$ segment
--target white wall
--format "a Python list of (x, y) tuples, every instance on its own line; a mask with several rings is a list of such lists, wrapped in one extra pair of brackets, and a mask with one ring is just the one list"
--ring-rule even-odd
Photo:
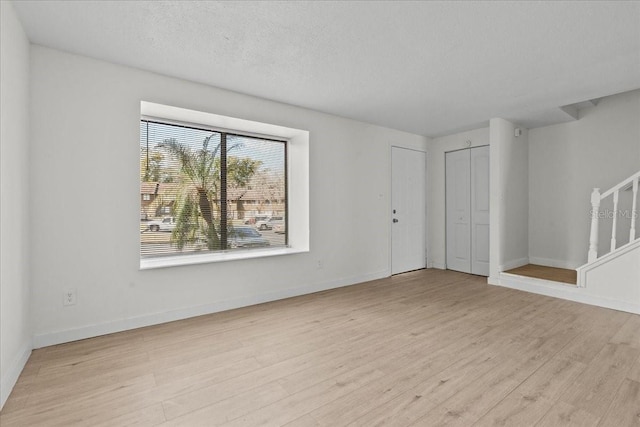
[(11, 3), (2, 1), (0, 5), (0, 94), (0, 276), (0, 408), (3, 406), (30, 353), (31, 347), (28, 253), (28, 171), (27, 166), (29, 158), (29, 43)]
[[(491, 178), (491, 214), (491, 243), (490, 282), (496, 284), (499, 272), (528, 263), (528, 197), (529, 193), (528, 170), (528, 134), (527, 130), (515, 124), (500, 118), (490, 120)], [(522, 132), (521, 136), (515, 137), (515, 128), (520, 128)]]
[[(569, 268), (575, 268), (585, 263), (587, 258), (590, 222), (590, 193), (595, 186), (604, 191), (636, 172), (640, 170), (640, 90), (603, 98), (596, 106), (580, 110), (579, 120), (571, 122), (529, 130), (529, 170), (530, 192), (529, 251), (531, 261), (540, 264)], [(609, 243), (607, 235), (610, 225), (603, 222), (601, 237), (601, 248), (607, 247)], [(622, 204), (627, 202), (629, 194), (621, 194)], [(619, 221), (619, 226), (622, 233), (623, 221)], [(628, 237), (628, 220), (625, 224)]]
[(445, 153), (465, 148), (489, 145), (489, 127), (478, 129), (435, 138), (428, 145), (427, 165), (428, 181), (428, 193), (427, 206), (429, 222), (428, 227), (429, 245), (428, 258), (432, 267), (442, 269), (446, 268), (446, 232), (445, 189)]
[[(39, 346), (139, 326), (382, 277), (389, 275), (389, 251), (390, 145), (426, 149), (425, 137), (396, 131), (95, 60), (32, 45), (32, 156), (31, 160), (32, 202), (32, 272), (35, 345)], [(139, 108), (142, 100), (274, 124), (310, 131), (310, 253), (219, 263), (139, 271), (139, 162), (138, 158)], [(78, 304), (67, 308), (62, 305), (62, 292), (67, 287), (77, 288)]]

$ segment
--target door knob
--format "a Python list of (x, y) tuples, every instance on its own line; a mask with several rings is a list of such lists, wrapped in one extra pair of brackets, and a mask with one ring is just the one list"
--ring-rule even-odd
[(393, 221), (393, 223), (397, 223), (398, 221), (398, 219), (394, 218)]

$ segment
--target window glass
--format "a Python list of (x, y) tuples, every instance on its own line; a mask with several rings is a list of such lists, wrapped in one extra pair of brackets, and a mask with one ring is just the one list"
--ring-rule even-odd
[[(143, 194), (141, 206), (141, 257), (146, 258), (167, 255), (186, 255), (206, 251), (215, 252), (255, 248), (282, 247), (287, 246), (286, 219), (287, 209), (286, 142), (211, 130), (195, 126), (142, 119), (140, 123), (140, 166), (141, 192), (153, 187), (156, 191), (152, 199), (149, 194)], [(274, 231), (273, 220), (277, 218), (283, 225)]]

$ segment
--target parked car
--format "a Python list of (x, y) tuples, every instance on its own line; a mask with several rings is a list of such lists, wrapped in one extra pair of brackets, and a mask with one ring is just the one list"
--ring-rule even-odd
[(262, 221), (257, 221), (255, 227), (259, 230), (271, 230), (275, 224), (284, 222), (283, 217), (279, 216), (273, 216), (275, 217), (271, 217), (266, 220)]
[(286, 228), (284, 220), (278, 222), (273, 224), (272, 228), (274, 232), (280, 234), (284, 234), (286, 230)]
[(160, 220), (153, 220), (148, 223), (148, 227), (150, 231), (168, 231), (170, 232), (174, 230), (176, 226), (176, 221), (175, 217), (165, 217)]
[(259, 221), (268, 221), (269, 217), (270, 216), (264, 215), (259, 215), (254, 217), (246, 219), (244, 222), (245, 225), (254, 225)]
[(257, 230), (250, 226), (235, 226), (237, 227), (230, 228), (227, 236), (229, 248), (249, 248), (270, 246), (270, 242), (260, 234)]
[(261, 230), (268, 230), (267, 225), (271, 217), (267, 216), (265, 217), (260, 217), (260, 219), (259, 220), (257, 216), (256, 218), (255, 225), (254, 225), (256, 229)]

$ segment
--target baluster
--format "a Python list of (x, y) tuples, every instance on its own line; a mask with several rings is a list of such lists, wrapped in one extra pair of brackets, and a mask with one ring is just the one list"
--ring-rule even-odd
[(637, 197), (639, 181), (640, 177), (636, 177), (636, 178), (633, 182), (633, 197), (631, 217), (631, 225), (629, 241), (631, 242), (635, 240), (636, 232), (637, 204)]
[(594, 188), (591, 197), (592, 210), (591, 213), (591, 224), (589, 245), (588, 258), (588, 262), (592, 262), (597, 259), (598, 251), (598, 225), (600, 201), (601, 201), (599, 188)]
[(619, 192), (617, 189), (613, 194), (613, 218), (612, 229), (611, 246), (610, 251), (614, 251), (616, 248), (616, 232), (618, 212), (618, 206)]

